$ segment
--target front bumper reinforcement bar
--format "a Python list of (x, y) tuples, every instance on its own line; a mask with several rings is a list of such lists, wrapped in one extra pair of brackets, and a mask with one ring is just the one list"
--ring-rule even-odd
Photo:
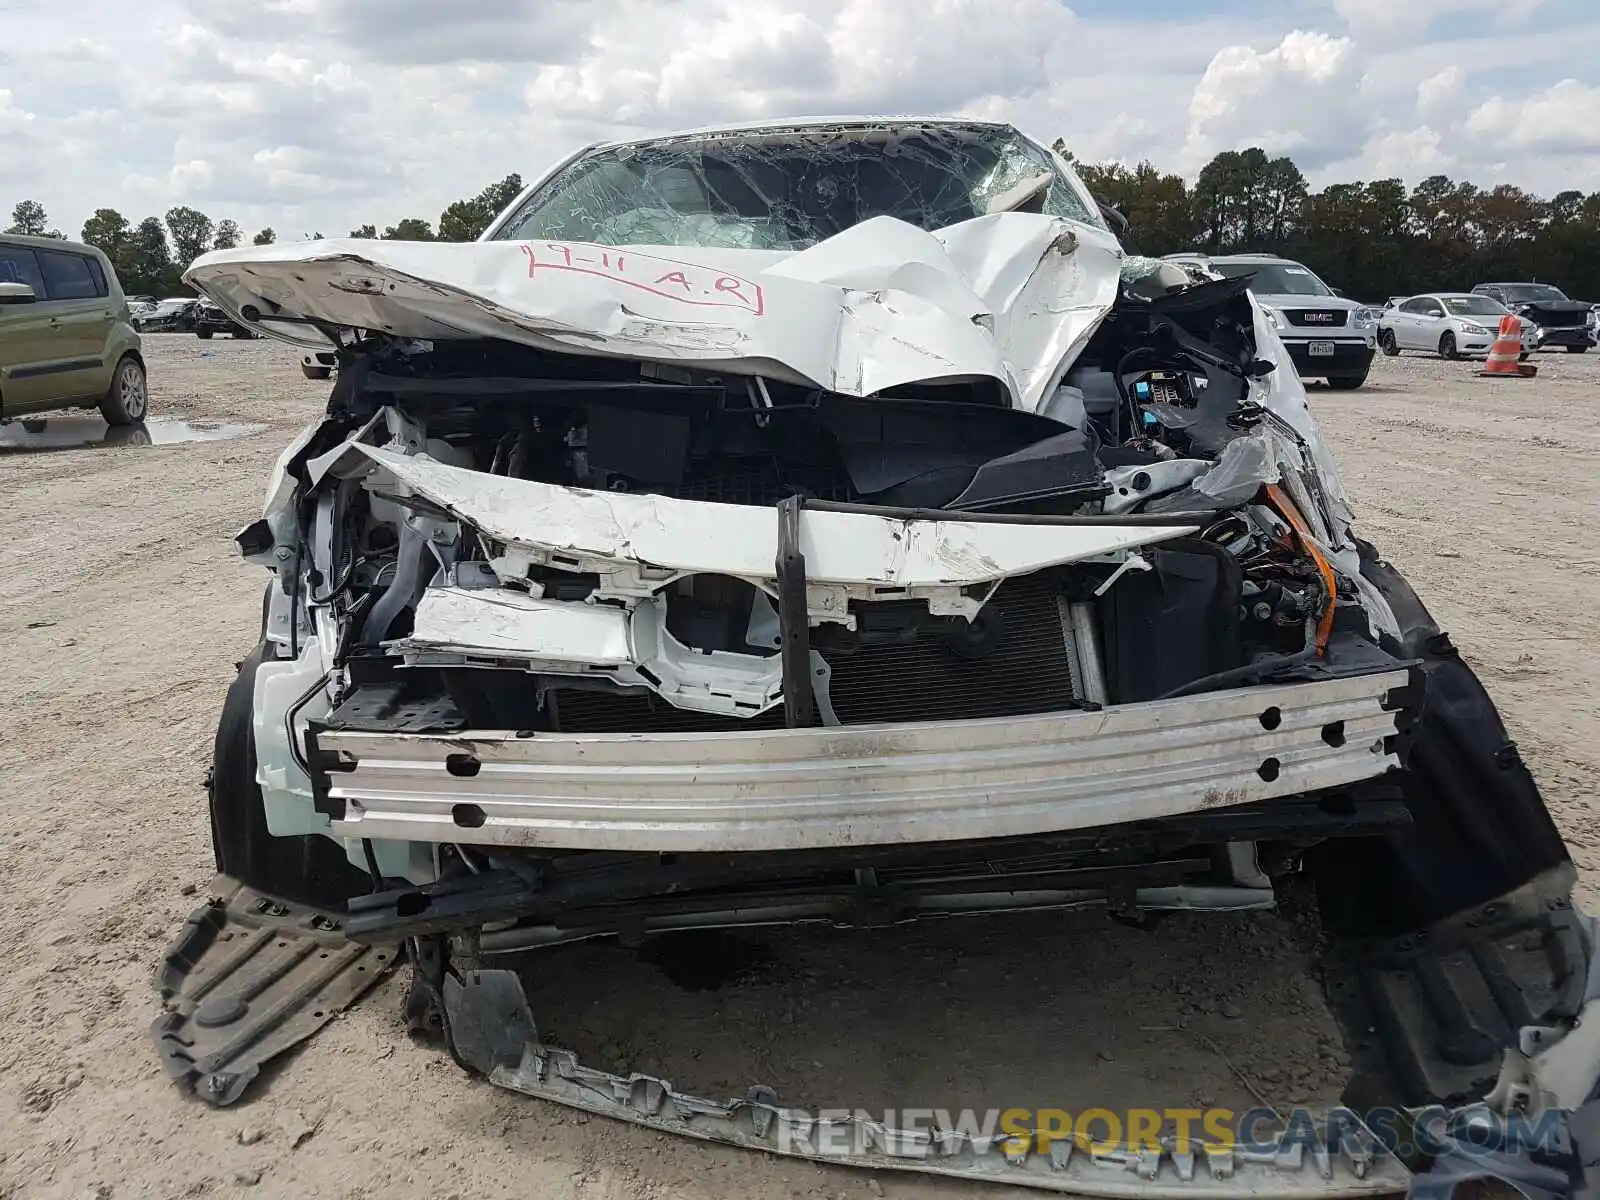
[(925, 843), (1084, 829), (1225, 808), (1348, 785), (1395, 769), (1410, 675), (1402, 670), (1033, 717), (700, 734), (582, 734), (481, 730), (433, 734), (320, 731), (311, 751), (319, 808), (335, 815), (330, 833), (339, 837), (618, 851), (735, 852)]

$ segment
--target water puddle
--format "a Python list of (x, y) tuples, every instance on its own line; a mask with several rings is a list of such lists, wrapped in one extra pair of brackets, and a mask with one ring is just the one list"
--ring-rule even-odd
[(20, 420), (0, 427), (0, 454), (99, 447), (166, 445), (223, 441), (252, 436), (268, 428), (263, 424), (201, 419), (187, 420), (169, 417), (154, 417), (142, 423), (124, 426), (110, 426), (100, 417), (50, 416), (42, 419), (42, 429), (29, 419), (30, 430)]

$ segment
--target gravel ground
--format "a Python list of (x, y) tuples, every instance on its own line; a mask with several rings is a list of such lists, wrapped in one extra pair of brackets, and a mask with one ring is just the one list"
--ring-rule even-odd
[[(257, 514), (267, 470), (289, 433), (317, 415), (328, 386), (303, 380), (293, 351), (268, 343), (147, 337), (154, 413), (216, 436), (220, 420), (264, 427), (239, 438), (182, 444), (109, 444), (96, 421), (57, 417), (44, 438), (79, 448), (15, 453), (16, 427), (0, 432), (0, 504), (10, 532), (0, 554), (0, 855), (0, 940), (12, 948), (0, 1000), (0, 1197), (267, 1195), (556, 1198), (997, 1197), (1014, 1193), (807, 1166), (676, 1140), (530, 1102), (465, 1078), (440, 1051), (404, 1039), (394, 979), (286, 1063), (249, 1102), (219, 1113), (182, 1100), (166, 1080), (147, 1042), (153, 964), (212, 874), (201, 784), (222, 692), (256, 632), (261, 576), (235, 559), (229, 536)], [(750, 959), (742, 980), (717, 991), (685, 991), (633, 953), (594, 945), (553, 953), (529, 976), (546, 1032), (605, 1065), (660, 1069), (682, 1087), (731, 1094), (758, 1080), (820, 1105), (1163, 1104), (1328, 1101), (1337, 1093), (1344, 1059), (1288, 916), (1172, 921), (1141, 934), (1083, 913), (1006, 923), (962, 922), (889, 936), (823, 936), (723, 947)], [(1593, 423), (1600, 358), (1543, 354), (1535, 382), (1480, 381), (1470, 366), (1417, 357), (1379, 361), (1366, 390), (1314, 395), (1366, 533), (1407, 573), (1495, 693), (1571, 844), (1592, 908), (1599, 843), (1591, 782), (1600, 759), (1593, 697), (1600, 683), (1600, 432)], [(155, 422), (153, 441), (185, 431)]]

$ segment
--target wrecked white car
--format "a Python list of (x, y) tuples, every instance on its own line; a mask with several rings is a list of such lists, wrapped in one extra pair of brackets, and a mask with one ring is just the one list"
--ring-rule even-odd
[[(185, 277), (248, 329), (337, 357), (327, 415), (286, 449), (240, 550), (269, 571), (260, 642), (243, 663), (221, 718), (210, 793), (219, 889), (168, 956), (158, 1037), (171, 1073), (216, 1104), (237, 1098), (265, 1058), (309, 1034), (408, 949), (414, 1020), (440, 1024), (459, 1062), (510, 1088), (660, 1128), (804, 1155), (820, 1133), (814, 1118), (761, 1088), (734, 1100), (696, 1099), (646, 1075), (612, 1076), (542, 1043), (506, 955), (579, 939), (751, 923), (883, 924), (932, 916), (1102, 904), (1126, 920), (1164, 909), (1235, 911), (1271, 906), (1282, 879), (1309, 874), (1321, 900), (1331, 1004), (1347, 1030), (1363, 1104), (1570, 1115), (1589, 1099), (1600, 1064), (1590, 1022), (1592, 929), (1569, 902), (1575, 872), (1537, 789), (1484, 690), (1401, 576), (1353, 531), (1351, 509), (1281, 341), (1243, 285), (1125, 256), (1093, 199), (1063, 160), (1003, 124), (828, 122), (717, 131), (588, 148), (535, 184), (473, 245), (326, 240), (215, 252)], [(1086, 1193), (1353, 1194), (1445, 1185), (1368, 1137), (1311, 1152), (1115, 1153), (874, 1128), (856, 1161)], [(1580, 1175), (1506, 1151), (1477, 1173), (1534, 1172), (1551, 1193)]]

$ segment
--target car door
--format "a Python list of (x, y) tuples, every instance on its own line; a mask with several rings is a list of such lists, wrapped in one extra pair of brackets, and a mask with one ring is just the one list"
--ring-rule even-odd
[(102, 395), (109, 388), (111, 364), (105, 360), (116, 309), (104, 273), (98, 260), (74, 251), (36, 249), (49, 303), (54, 338), (59, 348), (57, 377), (52, 390), (61, 399), (86, 399)]
[(1419, 299), (1415, 323), (1415, 349), (1437, 351), (1441, 336), (1447, 327), (1444, 308), (1440, 302), (1430, 297)]
[(1399, 304), (1393, 323), (1397, 344), (1403, 349), (1419, 349), (1422, 298), (1412, 298)]
[(48, 364), (53, 361), (55, 352), (42, 276), (32, 248), (0, 240), (0, 283), (20, 284), (32, 289), (35, 298), (30, 302), (19, 299), (0, 304), (0, 414), (8, 418), (36, 409), (48, 394)]
[(1411, 344), (1411, 336), (1410, 329), (1412, 317), (1410, 310), (1411, 300), (1401, 300), (1386, 308), (1381, 317), (1382, 326), (1388, 329), (1392, 335), (1396, 346), (1400, 349), (1409, 349)]

